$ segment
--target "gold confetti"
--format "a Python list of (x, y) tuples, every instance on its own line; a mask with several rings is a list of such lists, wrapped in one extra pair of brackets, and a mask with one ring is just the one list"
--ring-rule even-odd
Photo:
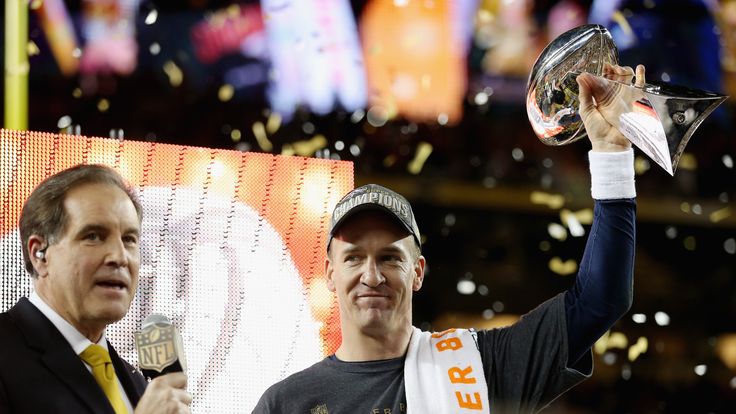
[(30, 3), (30, 9), (33, 10), (38, 10), (43, 4), (43, 0), (32, 0)]
[(610, 331), (608, 331), (596, 341), (593, 347), (594, 352), (599, 355), (602, 355), (607, 349), (608, 339), (610, 336)]
[(390, 167), (394, 165), (397, 160), (397, 159), (396, 155), (392, 154), (390, 154), (384, 158), (383, 163), (384, 167)]
[(233, 97), (234, 93), (234, 88), (232, 85), (228, 84), (224, 84), (219, 88), (218, 93), (218, 99), (223, 102), (227, 102), (228, 101)]
[(631, 346), (628, 351), (628, 359), (632, 362), (636, 360), (639, 356), (647, 351), (648, 347), (648, 342), (647, 338), (643, 337), (639, 337), (636, 343)]
[(683, 153), (680, 159), (678, 164), (678, 168), (684, 170), (697, 170), (697, 161), (694, 155), (687, 153)]
[(616, 348), (619, 349), (625, 349), (628, 345), (628, 340), (625, 334), (618, 332), (614, 332), (609, 336), (608, 345), (608, 349)]
[(731, 208), (729, 207), (725, 207), (718, 210), (712, 212), (709, 216), (710, 221), (713, 223), (717, 223), (731, 216)]
[(252, 130), (259, 146), (263, 151), (269, 152), (274, 148), (267, 136), (264, 124), (259, 121), (252, 125)]
[(75, 98), (79, 98), (82, 96), (82, 92), (81, 88), (77, 87), (72, 92), (72, 96)]
[(163, 69), (169, 79), (170, 84), (174, 87), (180, 86), (183, 80), (183, 74), (181, 70), (173, 61), (169, 60), (163, 65)]
[(236, 143), (240, 141), (242, 137), (241, 131), (238, 129), (233, 129), (230, 134), (232, 141)]
[(562, 209), (560, 212), (560, 217), (563, 224), (569, 229), (570, 233), (573, 237), (580, 237), (584, 235), (585, 231), (577, 217), (574, 213), (567, 209)]
[(554, 272), (562, 276), (566, 276), (571, 274), (577, 271), (577, 264), (575, 260), (570, 259), (564, 262), (558, 257), (553, 257), (549, 262), (549, 269)]
[(683, 244), (686, 250), (693, 251), (696, 249), (696, 239), (692, 236), (688, 236), (683, 239)]
[(233, 18), (238, 17), (240, 14), (240, 6), (237, 4), (231, 4), (231, 5), (227, 7), (226, 12), (227, 16)]
[(573, 213), (580, 223), (584, 225), (588, 225), (592, 224), (593, 218), (593, 209), (589, 208), (584, 208), (586, 209), (583, 209)]
[(627, 36), (633, 35), (633, 31), (627, 20), (622, 12), (617, 10), (612, 13), (611, 19), (616, 22)]
[(40, 52), (39, 48), (33, 40), (29, 40), (27, 46), (27, 52), (28, 56), (35, 56), (39, 54)]
[(105, 112), (109, 109), (110, 105), (109, 101), (107, 99), (103, 98), (98, 101), (97, 107), (100, 112)]
[(550, 223), (548, 226), (548, 232), (550, 236), (559, 241), (564, 241), (567, 237), (567, 231), (565, 227), (557, 223)]
[(689, 203), (686, 202), (682, 202), (680, 205), (680, 210), (684, 213), (690, 213), (690, 207)]
[(620, 332), (613, 332), (607, 331), (594, 345), (594, 349), (595, 353), (600, 355), (604, 353), (610, 349), (624, 349), (628, 347), (628, 341), (627, 336)]
[(327, 139), (323, 135), (319, 134), (309, 140), (297, 141), (290, 144), (285, 144), (282, 149), (281, 155), (288, 155), (311, 156), (318, 150), (325, 147), (327, 144)]
[(292, 156), (296, 154), (294, 149), (292, 145), (290, 144), (284, 144), (282, 147), (281, 155), (284, 156)]
[(433, 150), (433, 146), (426, 142), (420, 142), (417, 146), (416, 152), (414, 157), (412, 161), (411, 160), (407, 166), (407, 169), (411, 174), (416, 175), (420, 173), (426, 161), (432, 152)]
[(563, 206), (565, 201), (564, 196), (557, 194), (550, 194), (545, 192), (537, 191), (533, 191), (530, 196), (530, 199), (533, 204), (537, 204), (546, 205), (551, 209), (559, 209)]
[(736, 370), (736, 334), (732, 333), (726, 333), (720, 335), (717, 340), (715, 351), (716, 353), (726, 366), (733, 370)]
[(650, 169), (650, 164), (649, 160), (643, 157), (639, 156), (635, 157), (634, 167), (636, 175), (641, 175), (643, 174)]
[(282, 119), (279, 113), (273, 112), (268, 117), (266, 125), (266, 130), (269, 135), (274, 134), (280, 128)]

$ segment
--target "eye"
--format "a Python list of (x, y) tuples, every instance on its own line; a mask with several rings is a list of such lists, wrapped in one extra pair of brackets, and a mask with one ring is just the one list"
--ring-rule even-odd
[(123, 242), (128, 245), (137, 245), (138, 243), (138, 237), (134, 235), (128, 235), (123, 237)]
[(384, 255), (380, 258), (382, 262), (391, 263), (401, 262), (401, 257), (397, 255)]
[(88, 232), (90, 233), (86, 233), (83, 237), (83, 240), (92, 241), (99, 241), (101, 238), (100, 234), (96, 232)]
[(349, 255), (345, 256), (344, 261), (344, 262), (349, 263), (355, 263), (359, 261), (359, 257), (360, 256), (352, 254), (354, 255)]

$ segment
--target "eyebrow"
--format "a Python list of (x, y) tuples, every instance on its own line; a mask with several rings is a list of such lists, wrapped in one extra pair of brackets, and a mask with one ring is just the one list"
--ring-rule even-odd
[(387, 254), (385, 253), (403, 254), (404, 252), (403, 250), (395, 246), (390, 246), (380, 249), (380, 253)]
[[(77, 232), (77, 236), (87, 233), (92, 232), (96, 232), (107, 233), (110, 231), (108, 227), (103, 225), (97, 224), (88, 224), (83, 227)], [(128, 228), (122, 233), (128, 235), (132, 234), (136, 236), (140, 236), (140, 230), (137, 228)]]
[(85, 233), (92, 232), (107, 232), (108, 230), (105, 226), (97, 224), (88, 224), (83, 227), (77, 232), (77, 235), (81, 235)]
[[(378, 253), (383, 255), (386, 254), (396, 254), (404, 256), (405, 252), (401, 249), (395, 246), (387, 246), (380, 249)], [(344, 255), (359, 253), (365, 251), (362, 247), (354, 245), (345, 249), (342, 253)]]
[(362, 248), (356, 245), (352, 245), (352, 246), (345, 249), (342, 253), (343, 255), (348, 254), (353, 254), (359, 252), (363, 250)]

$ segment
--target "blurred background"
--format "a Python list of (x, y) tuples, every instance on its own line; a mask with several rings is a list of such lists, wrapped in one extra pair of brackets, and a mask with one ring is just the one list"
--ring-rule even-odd
[[(415, 298), (415, 325), (436, 331), (452, 326), (486, 328), (505, 325), (572, 284), (592, 217), (586, 140), (566, 147), (548, 147), (539, 142), (529, 125), (524, 104), (524, 91), (531, 66), (543, 48), (560, 33), (585, 23), (604, 24), (614, 35), (622, 65), (646, 64), (648, 78), (731, 95), (736, 94), (736, 1), (696, 0), (591, 1), (555, 0), (265, 0), (259, 1), (31, 0), (27, 45), (30, 65), (28, 127), (33, 130), (354, 161), (356, 186), (374, 181), (404, 194), (412, 202), (422, 232), (428, 265), (427, 283)], [(736, 180), (733, 100), (728, 100), (705, 121), (689, 143), (673, 178), (637, 151), (638, 234), (634, 307), (595, 347), (595, 376), (554, 402), (547, 413), (736, 413)]]

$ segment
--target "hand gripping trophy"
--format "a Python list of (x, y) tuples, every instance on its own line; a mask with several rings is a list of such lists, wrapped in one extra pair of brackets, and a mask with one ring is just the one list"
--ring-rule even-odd
[(673, 175), (686, 144), (701, 123), (728, 96), (669, 84), (648, 81), (640, 86), (635, 83), (634, 76), (620, 76), (610, 69), (618, 63), (618, 50), (608, 30), (601, 25), (584, 25), (564, 33), (551, 42), (541, 53), (534, 65), (528, 81), (526, 93), (526, 105), (528, 116), (535, 133), (544, 144), (557, 146), (569, 144), (587, 136), (578, 110), (579, 106), (577, 76), (584, 71), (616, 83), (617, 89), (625, 104), (617, 118), (606, 120), (613, 125), (628, 139), (671, 175)]

